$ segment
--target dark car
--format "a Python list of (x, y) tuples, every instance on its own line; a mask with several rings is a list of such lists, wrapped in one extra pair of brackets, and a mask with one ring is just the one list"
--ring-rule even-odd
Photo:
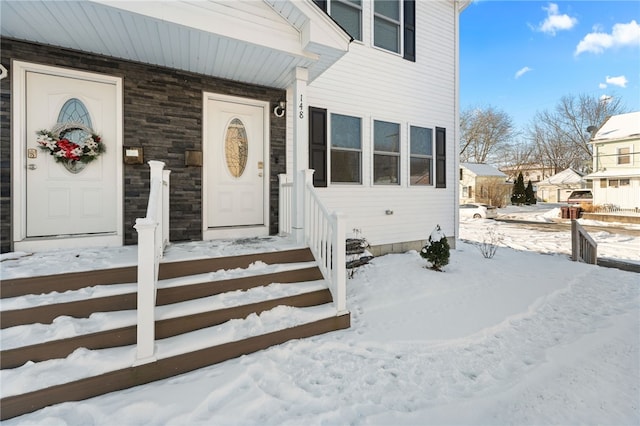
[(583, 203), (588, 204), (592, 204), (593, 200), (593, 193), (589, 190), (574, 190), (569, 196), (566, 203), (573, 204), (581, 204)]

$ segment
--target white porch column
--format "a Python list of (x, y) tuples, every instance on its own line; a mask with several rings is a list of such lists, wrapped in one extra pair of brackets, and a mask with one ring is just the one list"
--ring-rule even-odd
[(294, 81), (292, 86), (293, 98), (292, 112), (293, 118), (293, 175), (294, 181), (292, 201), (292, 233), (297, 243), (304, 243), (304, 187), (305, 183), (300, 172), (308, 168), (308, 122), (307, 91), (308, 69), (299, 67), (295, 69)]

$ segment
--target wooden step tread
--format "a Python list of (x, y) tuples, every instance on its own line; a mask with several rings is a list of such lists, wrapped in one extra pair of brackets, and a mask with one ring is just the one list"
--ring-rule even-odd
[[(205, 297), (236, 290), (245, 290), (274, 283), (292, 283), (318, 280), (323, 278), (320, 270), (316, 267), (307, 268), (254, 276), (242, 277), (228, 280), (214, 281), (183, 286), (157, 289), (156, 305), (161, 306)], [(19, 325), (37, 323), (50, 323), (56, 318), (63, 315), (79, 318), (86, 318), (96, 312), (108, 312), (135, 309), (137, 304), (137, 293), (128, 293), (111, 296), (88, 299), (64, 303), (52, 304), (29, 308), (4, 311), (0, 312), (0, 328), (7, 328)]]
[[(253, 313), (259, 314), (278, 306), (306, 307), (332, 303), (332, 298), (328, 289), (324, 289), (290, 296), (216, 310), (156, 321), (155, 332), (156, 339), (162, 339), (204, 328), (221, 324), (232, 319), (239, 319), (244, 318)], [(38, 362), (56, 358), (64, 358), (80, 347), (88, 349), (101, 349), (136, 344), (136, 325), (125, 327), (103, 331), (6, 350), (0, 351), (0, 369), (19, 367), (28, 361)]]
[[(0, 298), (16, 297), (31, 294), (41, 294), (55, 291), (62, 292), (100, 285), (131, 283), (137, 281), (137, 266), (130, 266), (117, 268), (20, 278), (0, 280)], [(308, 248), (297, 249), (258, 253), (234, 256), (161, 263), (159, 267), (159, 279), (166, 279), (215, 271), (224, 269), (247, 268), (250, 264), (259, 261), (269, 264), (307, 262), (315, 260), (311, 252)]]
[(5, 420), (55, 404), (68, 401), (78, 401), (171, 377), (264, 349), (294, 339), (304, 338), (350, 327), (350, 315), (333, 316), (291, 327), (269, 332), (235, 341), (175, 355), (147, 364), (125, 368), (78, 380), (0, 399), (0, 420)]

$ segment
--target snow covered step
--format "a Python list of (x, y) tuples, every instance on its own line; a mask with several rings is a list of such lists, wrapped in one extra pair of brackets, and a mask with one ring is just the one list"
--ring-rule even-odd
[[(291, 283), (317, 280), (323, 278), (319, 269), (315, 265), (296, 269), (288, 269), (278, 272), (244, 276), (236, 278), (199, 282), (199, 281), (167, 287), (164, 282), (159, 282), (156, 302), (157, 306), (166, 305), (209, 296), (235, 290), (242, 290), (277, 283)], [(133, 286), (132, 292), (101, 297), (96, 297), (90, 292), (86, 298), (62, 303), (45, 303), (40, 306), (36, 306), (20, 309), (13, 309), (5, 310), (4, 306), (12, 304), (3, 302), (3, 309), (0, 313), (0, 327), (4, 328), (33, 323), (50, 323), (59, 316), (69, 316), (79, 318), (85, 318), (96, 312), (106, 312), (136, 309), (137, 295)]]
[[(137, 266), (124, 267), (31, 277), (6, 279), (0, 280), (0, 299), (9, 298), (32, 294), (44, 294), (52, 292), (62, 292), (100, 285), (135, 283), (137, 279)], [(239, 268), (247, 268), (251, 264), (259, 261), (268, 264), (280, 264), (315, 261), (314, 257), (308, 248), (284, 250), (241, 255), (160, 263), (159, 278), (161, 280), (222, 270), (229, 270)]]
[(0, 376), (3, 386), (3, 397), (0, 401), (0, 420), (5, 420), (58, 403), (82, 400), (108, 393), (171, 377), (264, 349), (290, 340), (308, 337), (350, 327), (350, 314), (336, 316), (334, 307), (331, 303), (307, 308), (298, 308), (279, 306), (258, 315), (254, 313), (243, 319), (233, 320), (221, 325), (207, 328), (156, 341), (158, 361), (138, 366), (130, 366), (134, 361), (135, 345), (99, 350), (80, 349), (64, 360), (54, 360), (33, 364), (29, 363), (19, 368), (1, 371)]
[[(216, 303), (209, 302), (212, 306), (207, 310), (190, 308), (182, 306), (178, 311), (188, 311), (179, 316), (170, 311), (156, 314), (155, 335), (158, 340), (225, 323), (231, 320), (244, 318), (252, 314), (259, 314), (278, 306), (307, 307), (332, 303), (332, 297), (323, 280), (309, 283), (288, 284), (289, 287), (298, 287), (297, 291), (291, 288), (288, 296), (274, 298), (265, 293), (260, 301), (251, 303), (252, 296), (247, 296), (244, 303), (226, 307), (215, 307)], [(79, 348), (94, 349), (102, 349), (136, 344), (136, 315), (135, 311), (130, 311), (128, 326), (85, 333), (65, 338), (60, 338), (35, 344), (7, 349), (0, 351), (0, 369), (19, 367), (29, 361), (38, 362), (58, 358), (64, 358)], [(103, 318), (99, 321), (102, 326), (109, 323), (108, 318)], [(17, 327), (17, 332), (34, 325)], [(27, 329), (21, 334), (30, 334)], [(194, 304), (192, 301), (183, 304)], [(52, 324), (46, 328), (53, 328)]]

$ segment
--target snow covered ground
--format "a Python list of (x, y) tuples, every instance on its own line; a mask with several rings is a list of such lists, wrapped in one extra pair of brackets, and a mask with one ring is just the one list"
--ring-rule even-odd
[[(470, 220), (461, 223), (459, 241), (443, 273), (425, 269), (426, 262), (415, 252), (383, 256), (358, 269), (348, 284), (348, 305), (352, 315), (352, 328), (286, 344), (180, 376), (80, 402), (60, 404), (2, 423), (7, 425), (28, 424), (63, 425), (228, 425), (371, 424), (378, 425), (517, 424), (521, 425), (566, 424), (640, 425), (640, 274), (571, 262), (567, 257), (570, 250), (569, 233), (540, 231), (494, 221)], [(130, 264), (135, 258), (135, 247), (32, 254), (16, 253), (2, 256), (2, 277), (18, 276)], [(250, 240), (241, 245), (230, 242), (190, 243), (170, 246), (168, 260), (218, 253), (230, 254), (248, 248), (259, 252), (264, 241)], [(640, 238), (603, 232), (596, 235), (600, 255), (640, 263)], [(551, 220), (553, 206), (501, 209), (500, 214), (543, 221)], [(486, 238), (490, 229), (502, 240), (492, 259), (484, 259), (476, 243)], [(2, 396), (12, 393), (13, 381), (26, 380), (29, 373), (6, 370), (0, 374)], [(267, 312), (238, 327), (261, 328), (273, 321), (273, 313)], [(2, 331), (2, 348), (19, 338), (9, 329)], [(90, 366), (89, 351), (79, 350), (70, 356)], [(268, 243), (288, 247), (289, 241), (272, 237)], [(71, 364), (53, 360), (62, 374)], [(2, 308), (27, 301), (2, 300)], [(246, 330), (227, 330), (240, 335)]]

